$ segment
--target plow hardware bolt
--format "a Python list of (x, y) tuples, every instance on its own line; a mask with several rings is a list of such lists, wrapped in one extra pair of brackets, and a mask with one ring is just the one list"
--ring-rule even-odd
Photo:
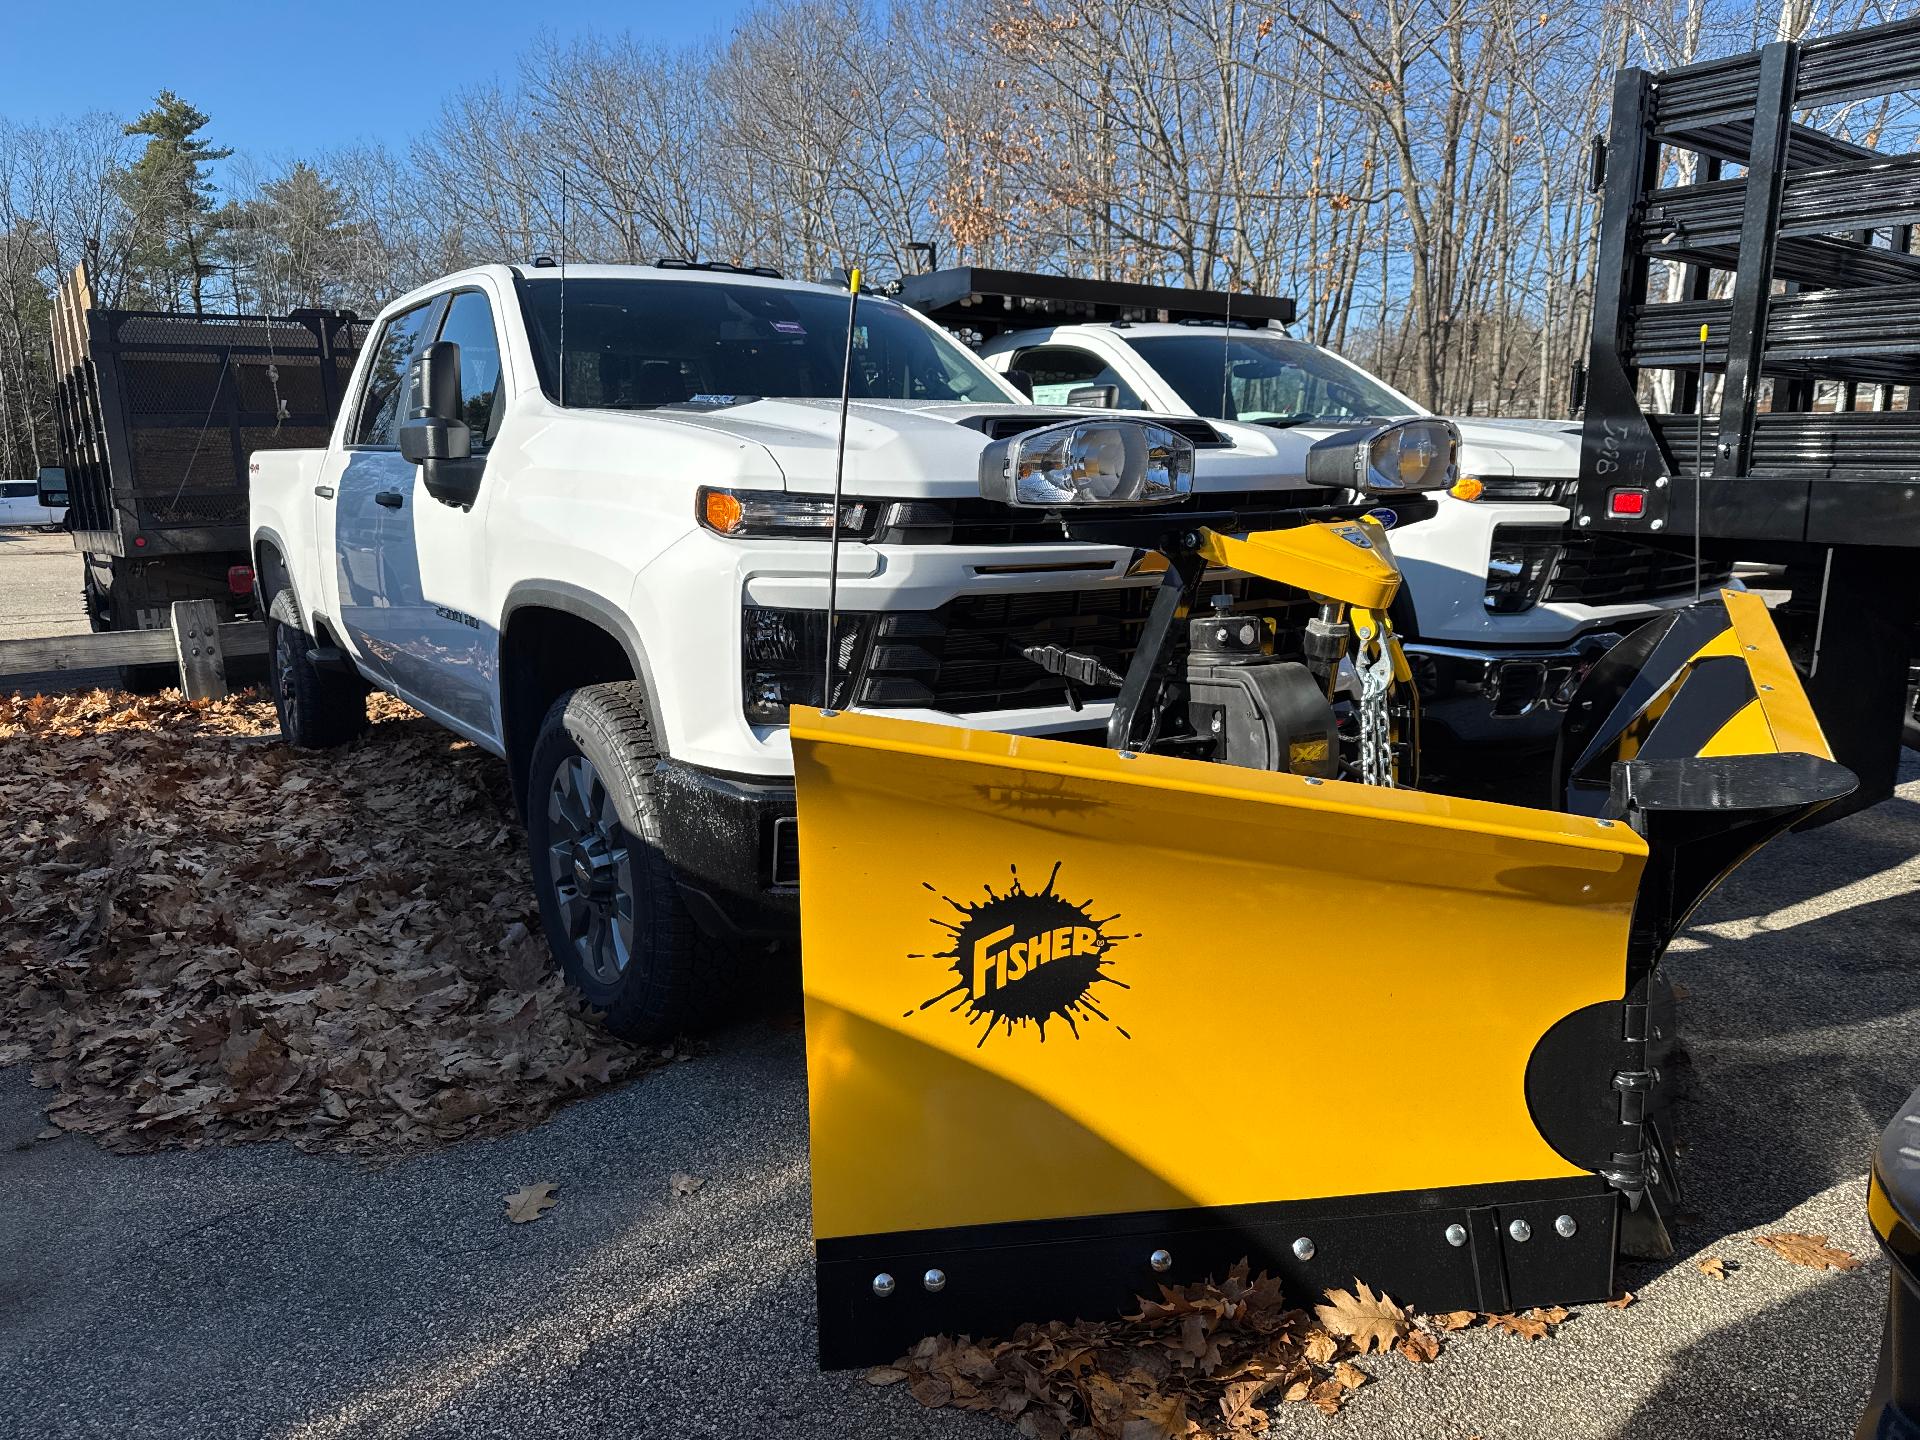
[(1516, 1219), (1509, 1225), (1509, 1234), (1515, 1242), (1524, 1242), (1530, 1239), (1532, 1232), (1530, 1224), (1525, 1219)]
[(1444, 1233), (1447, 1243), (1456, 1248), (1465, 1246), (1468, 1239), (1468, 1233), (1465, 1227), (1459, 1223), (1449, 1224)]
[(895, 1291), (896, 1283), (892, 1275), (884, 1271), (875, 1276), (872, 1282), (873, 1293), (878, 1297), (883, 1299), (891, 1296)]
[(1150, 1254), (1149, 1263), (1152, 1269), (1157, 1272), (1164, 1272), (1168, 1270), (1172, 1263), (1171, 1253), (1164, 1249), (1157, 1249)]
[(1555, 1230), (1562, 1238), (1571, 1238), (1576, 1234), (1578, 1227), (1573, 1216), (1566, 1214), (1562, 1214), (1555, 1219)]
[(937, 1293), (944, 1289), (946, 1282), (946, 1277), (943, 1270), (934, 1268), (926, 1271), (923, 1277), (924, 1288), (930, 1293)]
[(1316, 1252), (1315, 1243), (1308, 1237), (1303, 1236), (1293, 1242), (1292, 1251), (1296, 1258), (1303, 1262), (1312, 1260)]

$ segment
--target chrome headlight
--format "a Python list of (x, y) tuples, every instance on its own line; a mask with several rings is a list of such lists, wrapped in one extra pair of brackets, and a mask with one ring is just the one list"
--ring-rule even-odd
[(1396, 494), (1449, 489), (1458, 478), (1458, 433), (1449, 421), (1424, 417), (1394, 422), (1380, 427), (1359, 427), (1330, 436), (1312, 445), (1307, 458), (1307, 480), (1312, 484), (1356, 490), (1369, 494)]
[(1022, 508), (1145, 505), (1175, 501), (1191, 493), (1194, 449), (1190, 440), (1162, 426), (1145, 421), (1067, 421), (992, 443), (981, 455), (980, 493), (986, 498)]

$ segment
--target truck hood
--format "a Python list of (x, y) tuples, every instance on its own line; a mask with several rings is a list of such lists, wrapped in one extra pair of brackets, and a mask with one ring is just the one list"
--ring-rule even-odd
[[(1070, 411), (1062, 407), (868, 400), (852, 402), (848, 408), (844, 493), (892, 497), (957, 497), (978, 494), (979, 459), (1000, 424), (1045, 415), (1047, 423), (1076, 416), (1154, 418), (1142, 412)], [(759, 399), (722, 408), (643, 411), (645, 419), (698, 429), (729, 440), (762, 446), (790, 492), (828, 493), (833, 489), (840, 405), (834, 399)], [(1304, 488), (1305, 457), (1310, 437), (1251, 426), (1210, 422), (1229, 444), (1196, 450), (1195, 488), (1199, 493)]]

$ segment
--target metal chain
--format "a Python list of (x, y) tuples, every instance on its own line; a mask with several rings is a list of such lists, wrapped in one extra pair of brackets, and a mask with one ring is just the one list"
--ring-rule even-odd
[(1395, 673), (1391, 651), (1380, 625), (1358, 626), (1355, 637), (1359, 640), (1359, 662), (1357, 666), (1361, 687), (1359, 710), (1361, 771), (1364, 784), (1391, 787), (1394, 783), (1394, 768), (1391, 719), (1387, 703)]

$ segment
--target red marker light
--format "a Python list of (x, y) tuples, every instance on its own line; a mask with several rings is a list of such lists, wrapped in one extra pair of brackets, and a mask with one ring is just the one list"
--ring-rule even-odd
[(253, 592), (255, 580), (254, 572), (250, 566), (236, 565), (229, 568), (227, 576), (227, 582), (231, 593), (236, 596), (246, 596)]
[(136, 548), (144, 548), (147, 542), (145, 536), (136, 536), (133, 542)]
[(1610, 493), (1609, 500), (1609, 514), (1616, 517), (1627, 516), (1639, 516), (1645, 514), (1646, 492), (1639, 490), (1617, 490)]

